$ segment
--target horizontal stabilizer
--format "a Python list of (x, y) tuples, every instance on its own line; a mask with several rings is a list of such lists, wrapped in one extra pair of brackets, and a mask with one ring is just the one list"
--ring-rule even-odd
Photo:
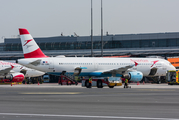
[(39, 60), (34, 61), (28, 64), (31, 64), (35, 66), (36, 66), (40, 65), (41, 59), (37, 59)]

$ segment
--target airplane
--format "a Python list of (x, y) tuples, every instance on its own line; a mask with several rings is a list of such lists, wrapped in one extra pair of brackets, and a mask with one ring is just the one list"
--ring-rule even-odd
[(23, 81), (25, 77), (35, 77), (40, 76), (46, 73), (39, 71), (25, 67), (16, 63), (7, 62), (3, 61), (0, 61), (0, 78), (3, 79), (9, 79), (11, 83), (12, 82), (21, 82)]
[(63, 74), (67, 72), (74, 75), (83, 76), (107, 77), (112, 77), (110, 76), (118, 77), (127, 78), (128, 80), (136, 82), (137, 81), (141, 81), (143, 78), (143, 76), (151, 77), (158, 76), (165, 76), (167, 70), (175, 70), (175, 68), (171, 63), (164, 59), (156, 58), (106, 58), (84, 57), (67, 57), (63, 56), (49, 57), (44, 54), (39, 47), (33, 38), (30, 34), (27, 29), (23, 28), (19, 28), (19, 31), (23, 50), (24, 56), (24, 57), (25, 58), (16, 60), (16, 63), (38, 70), (51, 74), (58, 75)]

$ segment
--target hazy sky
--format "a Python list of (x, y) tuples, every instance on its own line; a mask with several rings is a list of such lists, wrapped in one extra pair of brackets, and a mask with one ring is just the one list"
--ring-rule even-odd
[[(89, 36), (91, 33), (91, 0), (0, 0), (0, 42), (4, 42), (3, 41), (2, 37), (13, 37), (19, 34), (18, 28), (27, 28), (33, 37), (41, 37), (60, 36), (61, 32), (66, 36), (71, 35), (75, 32), (80, 36)], [(103, 0), (103, 21), (104, 35), (108, 31), (109, 34), (119, 34), (150, 33), (173, 32), (179, 32), (179, 0)], [(93, 0), (93, 35), (100, 35), (101, 31), (101, 0)]]

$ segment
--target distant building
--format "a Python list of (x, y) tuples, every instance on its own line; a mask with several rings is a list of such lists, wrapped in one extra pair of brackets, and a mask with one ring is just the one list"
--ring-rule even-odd
[[(141, 56), (158, 55), (156, 56), (168, 57), (179, 56), (179, 32), (172, 32), (168, 33), (157, 33), (135, 34), (129, 34), (111, 35), (107, 34), (107, 36), (103, 36), (103, 40), (104, 44), (103, 50), (104, 56), (118, 56), (122, 55)], [(55, 37), (34, 38), (37, 43), (45, 54), (49, 56), (65, 55), (66, 56), (91, 56), (91, 37), (89, 36), (59, 36)], [(22, 48), (21, 45), (20, 38), (5, 38), (3, 44), (0, 44), (0, 52), (1, 50), (0, 59), (3, 60), (9, 60), (14, 59), (23, 58)], [(97, 57), (101, 56), (101, 36), (93, 36), (93, 46), (94, 56), (98, 56)]]

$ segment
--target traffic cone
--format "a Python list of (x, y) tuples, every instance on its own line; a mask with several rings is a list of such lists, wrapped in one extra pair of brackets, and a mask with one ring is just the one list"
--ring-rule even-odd
[(139, 81), (138, 83), (137, 81), (137, 85), (140, 85)]
[(38, 84), (39, 86), (39, 81)]
[(12, 87), (12, 83), (11, 81), (11, 85)]
[(143, 86), (145, 84), (144, 80), (143, 82)]

